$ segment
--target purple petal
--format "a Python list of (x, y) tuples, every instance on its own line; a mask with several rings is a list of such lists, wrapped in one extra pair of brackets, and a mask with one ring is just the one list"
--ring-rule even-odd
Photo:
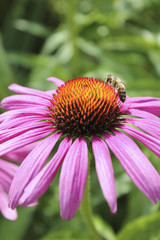
[(93, 137), (92, 144), (95, 160), (96, 169), (98, 177), (104, 196), (108, 203), (110, 207), (112, 213), (115, 213), (117, 210), (117, 201), (116, 192), (115, 181), (114, 176), (112, 163), (110, 155), (108, 148), (106, 144), (101, 138), (97, 137)]
[(81, 202), (84, 192), (86, 182), (88, 167), (88, 151), (86, 142), (84, 138), (77, 138), (72, 145), (67, 153), (62, 166), (60, 177), (60, 201), (61, 215), (62, 219), (65, 219), (70, 220), (75, 214)]
[(143, 101), (143, 103), (151, 101), (160, 101), (160, 99), (155, 97), (128, 97), (126, 100), (127, 104), (128, 102), (133, 103), (142, 103)]
[(157, 122), (157, 120), (147, 119), (132, 118), (128, 118), (126, 122), (130, 123), (144, 131), (157, 138), (160, 139), (160, 120), (159, 117)]
[(45, 116), (41, 115), (33, 115), (27, 116), (23, 115), (25, 116), (14, 118), (10, 118), (9, 120), (9, 118), (3, 121), (0, 125), (0, 130), (5, 130), (5, 129), (10, 131), (10, 129), (16, 128), (17, 130), (19, 126), (21, 129), (22, 125), (24, 128), (25, 126), (33, 123), (33, 124), (37, 124), (37, 126), (37, 128), (39, 124), (36, 123), (40, 122), (38, 123), (42, 123), (41, 126), (53, 126), (52, 122), (52, 118), (51, 120), (50, 117), (43, 115)]
[(37, 106), (42, 106), (47, 107), (50, 103), (50, 101), (46, 99), (35, 96), (21, 95), (13, 95), (8, 97), (7, 97), (2, 100), (1, 104), (1, 108), (9, 110), (11, 110), (19, 108), (29, 108), (33, 106), (33, 107)]
[(54, 156), (36, 176), (28, 185), (26, 188), (24, 193), (21, 199), (20, 200), (21, 203), (23, 203), (23, 207), (24, 207), (34, 202), (46, 191), (50, 184), (53, 180), (58, 170), (60, 165), (64, 158), (67, 152), (71, 145), (71, 139), (65, 138), (61, 143), (59, 146), (58, 150)]
[(150, 113), (154, 114), (158, 116), (160, 116), (160, 106), (154, 107), (155, 106), (148, 107), (150, 106), (145, 107), (145, 106), (141, 109), (143, 110)]
[(8, 206), (8, 198), (7, 194), (3, 191), (1, 187), (0, 188), (0, 210), (5, 218), (6, 218), (10, 220), (16, 220), (17, 218), (17, 211), (15, 210), (10, 209)]
[(9, 205), (13, 210), (18, 204), (19, 200), (23, 193), (25, 188), (27, 185), (37, 174), (40, 171), (48, 157), (53, 148), (61, 134), (56, 133), (48, 137), (39, 143), (24, 160), (18, 170), (12, 182), (9, 193)]
[(157, 139), (151, 136), (136, 129), (132, 127), (127, 125), (123, 125), (123, 127), (122, 127), (124, 131), (134, 138), (141, 142), (146, 146), (154, 153), (159, 157), (160, 157), (160, 140)]
[(52, 96), (54, 94), (56, 94), (56, 90), (50, 90), (45, 92)]
[(17, 150), (17, 149), (34, 142), (39, 140), (46, 136), (53, 131), (51, 127), (44, 127), (42, 128), (38, 128), (30, 130), (27, 132), (23, 133), (20, 135), (9, 140), (5, 142), (0, 144), (0, 156), (4, 155), (12, 151)]
[(158, 120), (159, 118), (153, 114), (142, 110), (136, 109), (127, 109), (127, 111), (125, 111), (125, 114), (130, 115), (137, 116), (143, 118), (155, 120)]
[(158, 173), (150, 162), (138, 147), (133, 140), (132, 140), (127, 136), (124, 133), (116, 131), (114, 135), (105, 134), (104, 137), (107, 143), (112, 151), (120, 162), (123, 167), (132, 180), (135, 184), (152, 202), (156, 203), (157, 200), (160, 200), (160, 177)]
[(49, 110), (41, 106), (39, 106), (37, 107), (28, 108), (22, 109), (24, 108), (20, 109), (12, 110), (5, 112), (0, 115), (0, 122), (5, 121), (3, 120), (9, 119), (9, 121), (12, 119), (19, 117), (31, 116), (32, 114), (32, 116), (37, 115), (43, 116), (49, 113)]
[(13, 176), (10, 175), (5, 172), (0, 170), (0, 186), (2, 186), (5, 191), (8, 192), (12, 181), (13, 180)]
[(12, 119), (8, 119), (4, 121), (0, 124), (0, 130), (9, 130), (15, 128), (16, 128), (30, 124), (34, 123), (32, 124), (34, 124), (38, 122), (39, 120), (39, 122), (45, 120), (41, 117), (43, 116), (36, 116), (32, 115), (34, 116), (30, 115), (32, 116), (25, 116), (21, 117), (17, 118), (19, 117)]
[(36, 96), (47, 99), (50, 99), (52, 96), (46, 92), (45, 92), (38, 90), (34, 89), (21, 86), (17, 84), (13, 84), (9, 86), (9, 88), (10, 90), (15, 92), (18, 93), (23, 94)]
[(62, 81), (62, 80), (55, 77), (50, 77), (45, 80), (47, 80), (52, 82), (58, 86), (56, 87), (59, 87), (65, 83)]
[(4, 171), (5, 172), (6, 172), (13, 177), (17, 171), (18, 170), (18, 166), (16, 164), (8, 162), (4, 160), (0, 159), (0, 169)]
[(13, 127), (15, 128), (1, 130), (0, 141), (1, 143), (8, 140), (21, 134), (27, 132), (32, 129), (41, 128), (48, 126), (51, 126), (51, 123), (49, 122), (35, 122), (31, 121), (31, 122), (29, 121), (28, 123), (20, 125), (20, 124), (18, 124), (18, 118), (16, 123), (21, 126), (17, 127)]
[(123, 111), (123, 108), (127, 110), (127, 108), (130, 109), (137, 109), (149, 112), (156, 115), (160, 115), (160, 101), (148, 101), (150, 102), (134, 103), (127, 103), (123, 105), (122, 109)]
[(34, 142), (36, 143), (32, 143), (19, 149), (8, 153), (2, 156), (3, 157), (9, 160), (11, 160), (17, 162), (22, 162), (33, 149), (38, 143), (39, 142)]

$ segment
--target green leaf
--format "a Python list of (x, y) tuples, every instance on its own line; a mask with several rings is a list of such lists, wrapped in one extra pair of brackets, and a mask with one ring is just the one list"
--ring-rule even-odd
[(154, 214), (139, 218), (125, 226), (119, 233), (117, 237), (117, 240), (139, 240), (159, 240), (160, 238), (160, 212)]
[(103, 219), (98, 216), (94, 216), (93, 219), (97, 232), (106, 239), (109, 240), (116, 240), (116, 236), (113, 230), (110, 225), (102, 220)]
[(86, 41), (86, 40), (82, 38), (78, 38), (77, 41), (77, 46), (85, 53), (94, 57), (98, 57), (102, 56), (101, 50), (97, 47), (97, 45), (92, 42)]
[(2, 98), (8, 95), (9, 93), (8, 89), (8, 85), (10, 85), (11, 84), (13, 80), (13, 76), (12, 71), (8, 62), (7, 55), (5, 49), (4, 49), (1, 36), (0, 37), (0, 97), (2, 97)]
[(31, 34), (36, 36), (40, 36), (45, 37), (49, 35), (51, 31), (46, 27), (41, 24), (35, 22), (24, 20), (26, 19), (18, 19), (14, 21), (14, 27), (18, 30), (30, 33)]
[(65, 28), (65, 30), (62, 30), (55, 33), (55, 32), (49, 36), (46, 40), (46, 42), (45, 42), (42, 50), (42, 54), (50, 54), (61, 46), (68, 38), (68, 32)]

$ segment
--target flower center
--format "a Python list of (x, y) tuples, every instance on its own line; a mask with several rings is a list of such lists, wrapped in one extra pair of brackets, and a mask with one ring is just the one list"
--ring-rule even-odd
[(53, 95), (53, 99), (51, 99), (51, 104), (48, 108), (50, 111), (50, 115), (52, 118), (53, 125), (59, 130), (65, 133), (78, 136), (82, 135), (86, 135), (90, 136), (96, 133), (101, 133), (105, 131), (112, 131), (117, 123), (119, 123), (119, 117), (121, 113), (119, 105), (118, 97), (114, 90), (108, 84), (96, 79), (84, 77), (85, 78), (78, 78), (68, 81), (63, 85), (57, 89), (57, 94)]

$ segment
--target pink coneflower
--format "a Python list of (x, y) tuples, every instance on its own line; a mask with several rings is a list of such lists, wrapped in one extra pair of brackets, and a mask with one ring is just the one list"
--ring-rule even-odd
[[(139, 97), (127, 98), (124, 103), (120, 102), (118, 95), (108, 84), (102, 81), (86, 77), (70, 80), (65, 83), (61, 80), (50, 76), (48, 80), (53, 82), (58, 86), (58, 90), (45, 92), (27, 88), (14, 84), (9, 87), (9, 89), (19, 94), (2, 99), (1, 107), (9, 111), (2, 114), (0, 118), (1, 124), (0, 128), (1, 130), (0, 139), (1, 143), (0, 150), (1, 155), (41, 139), (40, 143), (35, 147), (25, 159), (19, 168), (13, 181), (9, 193), (9, 206), (13, 209), (20, 204), (25, 206), (34, 202), (45, 192), (55, 176), (62, 163), (59, 188), (60, 196), (60, 206), (62, 219), (71, 219), (76, 212), (81, 202), (84, 192), (86, 182), (88, 167), (88, 150), (94, 152), (96, 170), (101, 188), (105, 198), (109, 205), (112, 213), (115, 213), (117, 209), (117, 201), (115, 183), (113, 169), (109, 149), (113, 152), (129, 176), (138, 188), (155, 204), (160, 198), (160, 177), (158, 173), (130, 136), (141, 142), (159, 157), (160, 155), (160, 119), (155, 115), (160, 115), (160, 99), (151, 97)], [(59, 143), (58, 149), (52, 157), (50, 161), (46, 162), (57, 142)]]
[(29, 146), (19, 149), (16, 151), (10, 152), (2, 157), (0, 159), (0, 211), (4, 217), (10, 220), (16, 220), (17, 218), (17, 213), (16, 209), (12, 210), (12, 209), (8, 207), (8, 194), (11, 183), (18, 169), (18, 165), (8, 161), (21, 162), (26, 157), (33, 147), (34, 146), (29, 145)]

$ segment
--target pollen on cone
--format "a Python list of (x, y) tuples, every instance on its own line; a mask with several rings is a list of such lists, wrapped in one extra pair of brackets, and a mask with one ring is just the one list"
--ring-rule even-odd
[(100, 81), (100, 80), (84, 77), (86, 78), (78, 78), (69, 81), (57, 89), (57, 95), (53, 95), (53, 99), (51, 101), (52, 105), (48, 107), (51, 115), (53, 119), (53, 124), (60, 130), (66, 133), (80, 135), (90, 135), (106, 130), (111, 130), (113, 125), (116, 123), (120, 114), (118, 97), (114, 90), (106, 83)]

